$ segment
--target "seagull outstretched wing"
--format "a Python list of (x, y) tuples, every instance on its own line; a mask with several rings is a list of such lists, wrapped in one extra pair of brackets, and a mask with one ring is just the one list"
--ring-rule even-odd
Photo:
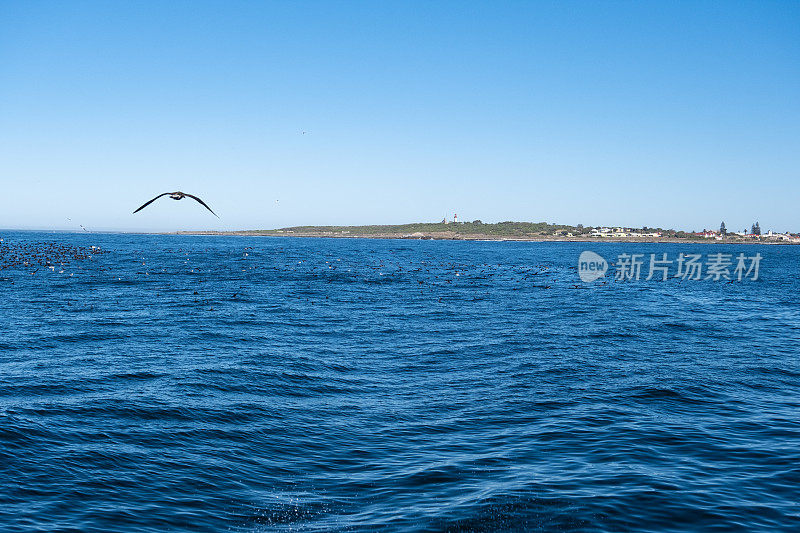
[(159, 198), (163, 196), (171, 194), (172, 193), (166, 192), (161, 194), (150, 200), (138, 208), (133, 212), (134, 214), (139, 211), (146, 207)]
[(186, 194), (184, 195), (195, 200), (205, 207), (207, 209), (218, 218), (219, 218), (209, 206), (198, 197), (187, 193), (183, 193)]

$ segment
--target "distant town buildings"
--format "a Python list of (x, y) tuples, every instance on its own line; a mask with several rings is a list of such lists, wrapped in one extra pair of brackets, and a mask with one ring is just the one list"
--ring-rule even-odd
[[(736, 238), (751, 239), (755, 240), (800, 243), (800, 235), (788, 233), (776, 233), (772, 231), (762, 234), (744, 231), (740, 232), (727, 232), (724, 234), (719, 231), (708, 230), (704, 230), (700, 232), (690, 232), (686, 234), (694, 238), (713, 239), (719, 241), (724, 240), (726, 236)], [(622, 227), (611, 228), (603, 227), (591, 229), (590, 237), (607, 238), (635, 238), (639, 237), (656, 238), (662, 237), (662, 232), (651, 232), (639, 231)]]
[(590, 236), (595, 237), (613, 237), (617, 238), (626, 237), (634, 238), (649, 237), (662, 237), (662, 232), (646, 232), (636, 231), (629, 228), (620, 227), (612, 228), (602, 227), (600, 228), (595, 228), (591, 230)]
[[(723, 222), (719, 231), (705, 229), (691, 232), (671, 230), (658, 230), (645, 227), (640, 229), (624, 227), (586, 227), (579, 225), (575, 227), (567, 226), (556, 227), (552, 225), (541, 230), (526, 230), (536, 235), (573, 238), (582, 238), (589, 237), (603, 239), (659, 239), (663, 238), (676, 239), (706, 239), (719, 241), (738, 242), (746, 240), (755, 240), (761, 242), (782, 242), (800, 244), (800, 234), (787, 233), (777, 233), (771, 230), (761, 233), (758, 225), (754, 224), (752, 229), (746, 229), (740, 232), (727, 231)], [(466, 224), (458, 219), (458, 215), (454, 214), (452, 220), (443, 217), (442, 224)], [(481, 220), (476, 220), (472, 224), (482, 224)], [(505, 222), (501, 224), (515, 224), (511, 222)]]

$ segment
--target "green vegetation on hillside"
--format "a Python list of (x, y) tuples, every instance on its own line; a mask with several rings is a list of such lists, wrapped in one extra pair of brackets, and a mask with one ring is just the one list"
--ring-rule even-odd
[(269, 230), (253, 230), (254, 233), (276, 234), (293, 233), (310, 234), (347, 234), (360, 236), (371, 235), (410, 235), (416, 233), (432, 234), (443, 233), (467, 235), (517, 236), (521, 237), (528, 236), (553, 235), (562, 231), (566, 233), (580, 231), (571, 226), (549, 224), (545, 222), (536, 223), (526, 222), (504, 222), (493, 224), (485, 224), (480, 221), (473, 222), (443, 223), (416, 223), (396, 225), (335, 226), (301, 226)]
[[(557, 224), (507, 221), (496, 223), (482, 223), (479, 219), (471, 222), (458, 222), (416, 223), (392, 225), (334, 226), (299, 226), (265, 230), (246, 230), (227, 232), (209, 232), (215, 233), (246, 235), (305, 236), (334, 237), (376, 237), (399, 238), (448, 239), (556, 239), (583, 240), (587, 238), (598, 239), (657, 239), (661, 238), (711, 242), (711, 237), (728, 242), (752, 242), (752, 235), (726, 233), (724, 237), (713, 233), (688, 231), (646, 227), (638, 228), (575, 226)], [(795, 240), (800, 242), (800, 235), (792, 234), (772, 236), (772, 240)]]
[[(390, 235), (407, 236), (421, 233), (427, 235), (445, 234), (459, 236), (468, 236), (483, 235), (493, 237), (536, 237), (549, 236), (553, 237), (564, 236), (572, 236), (577, 237), (590, 235), (594, 228), (590, 227), (553, 224), (545, 222), (521, 222), (507, 221), (496, 223), (485, 223), (478, 220), (472, 222), (428, 223), (415, 223), (395, 225), (333, 226), (299, 226), (268, 230), (253, 230), (247, 233), (264, 234), (305, 234), (367, 236), (371, 235), (382, 236)], [(665, 235), (682, 236), (683, 232), (649, 228), (631, 229), (627, 231), (646, 232), (662, 231)]]

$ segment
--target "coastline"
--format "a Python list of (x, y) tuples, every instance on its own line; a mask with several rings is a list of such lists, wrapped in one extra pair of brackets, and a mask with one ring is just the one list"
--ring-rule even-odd
[(726, 238), (721, 240), (705, 238), (647, 237), (621, 237), (557, 236), (504, 236), (485, 234), (459, 234), (452, 232), (427, 232), (420, 234), (379, 233), (358, 234), (329, 231), (311, 232), (299, 232), (275, 230), (259, 230), (207, 231), (199, 230), (159, 233), (172, 235), (221, 236), (294, 237), (307, 238), (362, 239), (430, 240), (467, 241), (526, 242), (555, 242), (606, 243), (677, 243), (710, 244), (779, 245), (796, 245), (800, 243), (794, 242), (759, 239)]

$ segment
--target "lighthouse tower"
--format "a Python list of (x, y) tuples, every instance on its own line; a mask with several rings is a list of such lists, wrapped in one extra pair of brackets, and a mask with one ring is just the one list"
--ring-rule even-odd
[(458, 222), (457, 214), (454, 214), (454, 217), (453, 222), (456, 223)]

